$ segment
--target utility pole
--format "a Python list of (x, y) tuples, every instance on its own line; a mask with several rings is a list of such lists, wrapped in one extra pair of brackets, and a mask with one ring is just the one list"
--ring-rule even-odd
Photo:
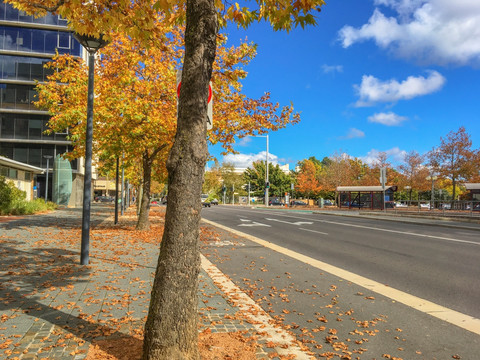
[(46, 176), (46, 183), (45, 198), (45, 202), (49, 201), (48, 200), (48, 195), (49, 177), (49, 160), (53, 158), (53, 156), (49, 155), (44, 155), (44, 157), (47, 161)]
[(386, 167), (382, 167), (380, 170), (380, 181), (382, 186), (383, 198), (383, 209), (384, 213), (386, 211), (385, 202), (385, 192), (386, 174)]

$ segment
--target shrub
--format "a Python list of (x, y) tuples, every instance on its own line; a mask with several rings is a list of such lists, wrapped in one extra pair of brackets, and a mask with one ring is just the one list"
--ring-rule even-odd
[(43, 199), (37, 199), (33, 201), (27, 201), (25, 192), (20, 190), (10, 181), (6, 181), (5, 177), (0, 176), (0, 215), (21, 215), (32, 214), (44, 211), (56, 209), (56, 204), (51, 202), (45, 203)]
[(26, 193), (20, 190), (15, 186), (13, 182), (7, 181), (3, 175), (0, 179), (0, 214), (11, 214), (14, 210), (20, 203), (25, 202)]

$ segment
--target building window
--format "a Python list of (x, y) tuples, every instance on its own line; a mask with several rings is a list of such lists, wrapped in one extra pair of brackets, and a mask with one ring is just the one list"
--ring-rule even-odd
[(32, 177), (32, 173), (27, 171), (24, 173), (24, 177), (25, 181), (31, 181)]
[(65, 33), (59, 32), (58, 35), (58, 41), (57, 48), (64, 49), (70, 49), (71, 47), (71, 37), (70, 33)]
[(13, 157), (13, 144), (8, 143), (4, 143), (0, 142), (0, 156), (6, 157), (10, 159), (14, 158)]
[(75, 56), (81, 56), (81, 49), (79, 43), (74, 38), (73, 40), (70, 32), (35, 29), (18, 29), (5, 26), (0, 26), (0, 49), (6, 50), (28, 52), (35, 52), (45, 54), (55, 54), (57, 49), (60, 54), (69, 53)]
[(29, 139), (41, 139), (42, 135), (42, 121), (40, 120), (30, 120), (28, 121), (29, 125), (29, 129), (28, 131)]
[(27, 109), (36, 109), (32, 102), (37, 100), (37, 94), (33, 86), (26, 85), (8, 84), (0, 84), (1, 103), (2, 108)]
[(7, 139), (13, 139), (14, 137), (14, 119), (9, 116), (3, 114), (3, 115), (0, 116), (0, 138)]
[(14, 149), (14, 155), (13, 160), (23, 163), (27, 163), (28, 161), (28, 148), (24, 147), (17, 147), (15, 148)]
[(8, 177), (11, 179), (17, 179), (18, 177), (18, 171), (14, 169), (12, 169), (10, 168), (8, 173)]
[(68, 21), (68, 20), (60, 15), (58, 15), (58, 24), (61, 25), (67, 25)]

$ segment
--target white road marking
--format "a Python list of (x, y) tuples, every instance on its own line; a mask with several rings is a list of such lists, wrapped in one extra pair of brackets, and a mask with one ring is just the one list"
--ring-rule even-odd
[(394, 300), (411, 307), (417, 310), (464, 329), (480, 335), (480, 319), (464, 314), (429, 301), (390, 287), (367, 278), (337, 267), (293, 251), (256, 237), (205, 219), (203, 219), (204, 222), (243, 237), (249, 240), (314, 267), (327, 272)]
[(301, 228), (298, 229), (306, 231), (320, 234), (324, 235), (328, 235), (328, 233), (318, 231), (309, 229)]
[(312, 222), (301, 221), (297, 222), (289, 222), (277, 219), (269, 218), (265, 218), (266, 220), (279, 222), (288, 224), (300, 226), (301, 225), (310, 225), (314, 223)]
[[(366, 225), (350, 224), (341, 222), (325, 220), (307, 218), (308, 219), (317, 222), (337, 225), (349, 227), (360, 228), (377, 231), (384, 232), (394, 233), (413, 236), (421, 237), (438, 240), (469, 244), (480, 246), (480, 242), (444, 237), (432, 235), (422, 234), (404, 231), (380, 228), (365, 226)], [(267, 212), (270, 214), (295, 219), (305, 220), (306, 218), (297, 216), (290, 215), (278, 212)], [(240, 209), (244, 211), (249, 211), (244, 209)], [(261, 210), (266, 212), (269, 210)]]
[(240, 226), (249, 227), (260, 226), (267, 227), (271, 227), (271, 225), (259, 223), (257, 222), (253, 222), (251, 223), (246, 223), (237, 225)]

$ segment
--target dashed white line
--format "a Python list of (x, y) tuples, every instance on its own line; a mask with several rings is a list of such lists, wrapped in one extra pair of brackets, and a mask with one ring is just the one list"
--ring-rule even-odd
[(299, 230), (303, 230), (306, 231), (320, 234), (324, 235), (328, 235), (328, 233), (318, 231), (309, 229), (301, 228), (299, 228)]

